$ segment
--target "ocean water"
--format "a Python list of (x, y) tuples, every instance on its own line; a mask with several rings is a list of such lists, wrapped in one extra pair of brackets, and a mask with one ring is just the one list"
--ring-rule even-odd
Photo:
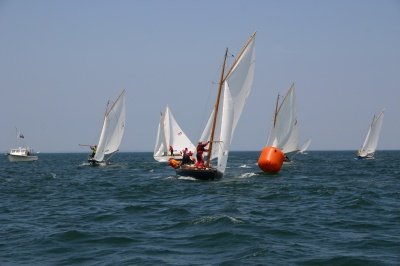
[(165, 164), (154, 162), (151, 153), (119, 153), (113, 157), (112, 165), (105, 167), (90, 167), (85, 162), (88, 154), (40, 154), (39, 161), (31, 163), (9, 163), (6, 157), (0, 159), (0, 265), (400, 265), (400, 151), (378, 151), (375, 160), (354, 160), (354, 152), (344, 151), (311, 151), (307, 154), (295, 156), (293, 163), (285, 165), (279, 174), (272, 175), (262, 174), (256, 163), (259, 152), (231, 152), (225, 177), (218, 181), (198, 181), (188, 178), (176, 177), (174, 170)]

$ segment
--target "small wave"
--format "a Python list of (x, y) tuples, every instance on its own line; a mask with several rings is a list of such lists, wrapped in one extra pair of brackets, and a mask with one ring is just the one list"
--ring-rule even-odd
[(168, 215), (185, 215), (189, 215), (190, 213), (187, 209), (178, 207), (173, 207), (171, 208), (167, 208), (163, 210), (162, 209), (159, 213), (163, 215), (163, 216)]
[(58, 176), (54, 173), (48, 173), (50, 174), (45, 174), (44, 173), (43, 178), (48, 179), (56, 179), (57, 177)]
[(148, 211), (150, 209), (145, 205), (130, 205), (125, 207), (124, 206), (123, 210), (129, 213), (133, 213), (144, 212)]
[[(158, 175), (150, 177), (150, 179), (161, 179), (165, 177)], [(166, 178), (169, 179), (169, 177)]]
[(237, 218), (226, 215), (216, 215), (214, 216), (208, 216), (202, 217), (197, 220), (194, 221), (193, 224), (210, 224), (216, 222), (221, 222), (228, 221), (229, 223), (236, 224), (240, 224), (244, 223), (243, 221)]
[(239, 176), (239, 178), (247, 178), (252, 177), (258, 175), (255, 173), (252, 172), (248, 173), (244, 173)]
[(318, 265), (376, 265), (380, 264), (379, 262), (373, 259), (371, 259), (367, 257), (358, 257), (346, 256), (336, 255), (338, 256), (334, 256), (326, 258), (321, 258), (313, 259), (305, 261), (304, 262), (303, 264)]
[(116, 236), (109, 236), (111, 237), (106, 237), (95, 239), (88, 241), (89, 242), (94, 243), (111, 244), (118, 245), (129, 244), (135, 242), (136, 242), (136, 240), (132, 238), (128, 237)]
[(168, 179), (172, 179), (176, 180), (174, 179), (183, 180), (194, 181), (198, 181), (198, 180), (192, 177), (188, 176), (179, 176), (173, 175), (175, 176), (169, 176), (165, 178)]
[(95, 221), (101, 221), (99, 222), (106, 221), (112, 221), (118, 218), (114, 215), (110, 214), (102, 214), (104, 215), (99, 215), (92, 218)]
[(356, 209), (361, 208), (367, 206), (373, 206), (374, 204), (375, 203), (371, 200), (367, 199), (363, 197), (359, 197), (361, 198), (355, 198), (351, 200), (345, 205), (342, 207), (345, 208)]
[(54, 236), (62, 241), (75, 241), (85, 239), (90, 236), (88, 235), (90, 234), (76, 230), (71, 230), (64, 232), (55, 234)]
[(194, 178), (189, 176), (179, 176), (178, 179), (181, 180), (183, 180), (196, 181), (198, 180)]
[(240, 168), (252, 168), (246, 164), (243, 164), (238, 167)]

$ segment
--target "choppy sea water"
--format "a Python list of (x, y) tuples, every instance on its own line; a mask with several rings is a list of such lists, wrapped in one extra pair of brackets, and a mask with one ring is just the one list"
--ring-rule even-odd
[(225, 177), (218, 181), (198, 181), (188, 178), (176, 177), (174, 170), (165, 164), (154, 162), (151, 153), (119, 153), (113, 157), (113, 164), (106, 167), (91, 167), (86, 164), (87, 154), (40, 154), (39, 161), (31, 163), (9, 163), (5, 156), (0, 161), (0, 265), (400, 265), (400, 151), (378, 151), (375, 160), (358, 161), (354, 159), (354, 152), (345, 151), (323, 152), (311, 151), (307, 154), (295, 156), (293, 163), (285, 165), (279, 174), (269, 175), (261, 173), (256, 163), (259, 152), (231, 152)]

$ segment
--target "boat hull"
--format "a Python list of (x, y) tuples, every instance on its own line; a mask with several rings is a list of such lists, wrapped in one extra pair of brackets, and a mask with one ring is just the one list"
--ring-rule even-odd
[(12, 162), (23, 162), (36, 161), (38, 160), (38, 156), (30, 155), (14, 155), (8, 154), (7, 156), (9, 161)]
[(360, 160), (371, 160), (375, 158), (372, 156), (358, 156), (357, 159)]
[(371, 160), (369, 159), (374, 159), (374, 153), (372, 152), (370, 153), (365, 154), (361, 155), (359, 152), (357, 155), (357, 159), (363, 160), (365, 159), (369, 160), (367, 159)]
[(179, 168), (175, 169), (177, 174), (181, 176), (187, 176), (192, 177), (199, 180), (215, 180), (219, 179), (223, 177), (223, 173), (220, 172), (213, 168), (202, 168), (188, 167), (186, 168)]
[(92, 166), (106, 166), (108, 163), (105, 161), (97, 161), (93, 159), (88, 159), (88, 161), (91, 167)]

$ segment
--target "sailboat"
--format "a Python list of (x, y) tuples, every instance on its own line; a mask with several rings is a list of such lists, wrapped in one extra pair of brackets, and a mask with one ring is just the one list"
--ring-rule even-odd
[(384, 111), (381, 111), (381, 112), (378, 116), (374, 115), (372, 122), (370, 126), (364, 142), (361, 148), (362, 149), (359, 149), (357, 153), (358, 159), (372, 159), (374, 158), (374, 154), (376, 150), (379, 139), (381, 129), (383, 121), (384, 115)]
[[(21, 162), (34, 161), (38, 160), (38, 156), (33, 154), (35, 154), (35, 153), (33, 149), (23, 142), (18, 148), (12, 148), (7, 154), (7, 156), (10, 162)], [(17, 139), (20, 143), (25, 138), (23, 134), (17, 129), (16, 128), (16, 133)]]
[(106, 165), (113, 154), (114, 155), (118, 150), (124, 133), (125, 125), (125, 90), (123, 90), (116, 100), (112, 103), (108, 102), (106, 110), (104, 117), (103, 125), (98, 143), (94, 155), (87, 160), (92, 165)]
[[(227, 164), (230, 146), (234, 132), (244, 107), (247, 98), (251, 90), (254, 76), (255, 64), (255, 32), (248, 40), (233, 63), (229, 70), (225, 72), (227, 61), (228, 49), (226, 49), (219, 83), (217, 96), (213, 110), (206, 126), (200, 139), (199, 144), (205, 142), (209, 143), (207, 159), (204, 166), (200, 167), (193, 165), (182, 165), (175, 167), (176, 173), (182, 176), (188, 176), (203, 180), (211, 180), (223, 177)], [(212, 165), (212, 159), (217, 159), (217, 165)]]
[(272, 146), (278, 148), (287, 156), (295, 152), (299, 151), (298, 142), (299, 144), (299, 126), (297, 116), (295, 88), (294, 84), (292, 84), (283, 99), (280, 102), (280, 97), (278, 94), (272, 125), (267, 143), (267, 146)]
[[(299, 127), (297, 115), (296, 103), (295, 86), (292, 84), (283, 99), (278, 95), (275, 108), (272, 125), (266, 146), (262, 150), (258, 160), (258, 165), (264, 172), (271, 173), (275, 173), (279, 172), (283, 164), (290, 162), (289, 156), (299, 152), (300, 150), (298, 146), (299, 140)], [(305, 143), (306, 149), (309, 144)]]
[[(168, 104), (165, 109), (164, 113), (161, 113), (161, 117), (159, 122), (156, 141), (155, 147), (153, 155), (154, 159), (159, 162), (167, 162), (171, 158), (181, 160), (182, 156), (181, 151), (186, 148), (190, 151), (195, 152), (195, 147), (186, 135), (178, 124), (170, 109)], [(170, 151), (170, 146), (174, 153), (171, 155)]]

